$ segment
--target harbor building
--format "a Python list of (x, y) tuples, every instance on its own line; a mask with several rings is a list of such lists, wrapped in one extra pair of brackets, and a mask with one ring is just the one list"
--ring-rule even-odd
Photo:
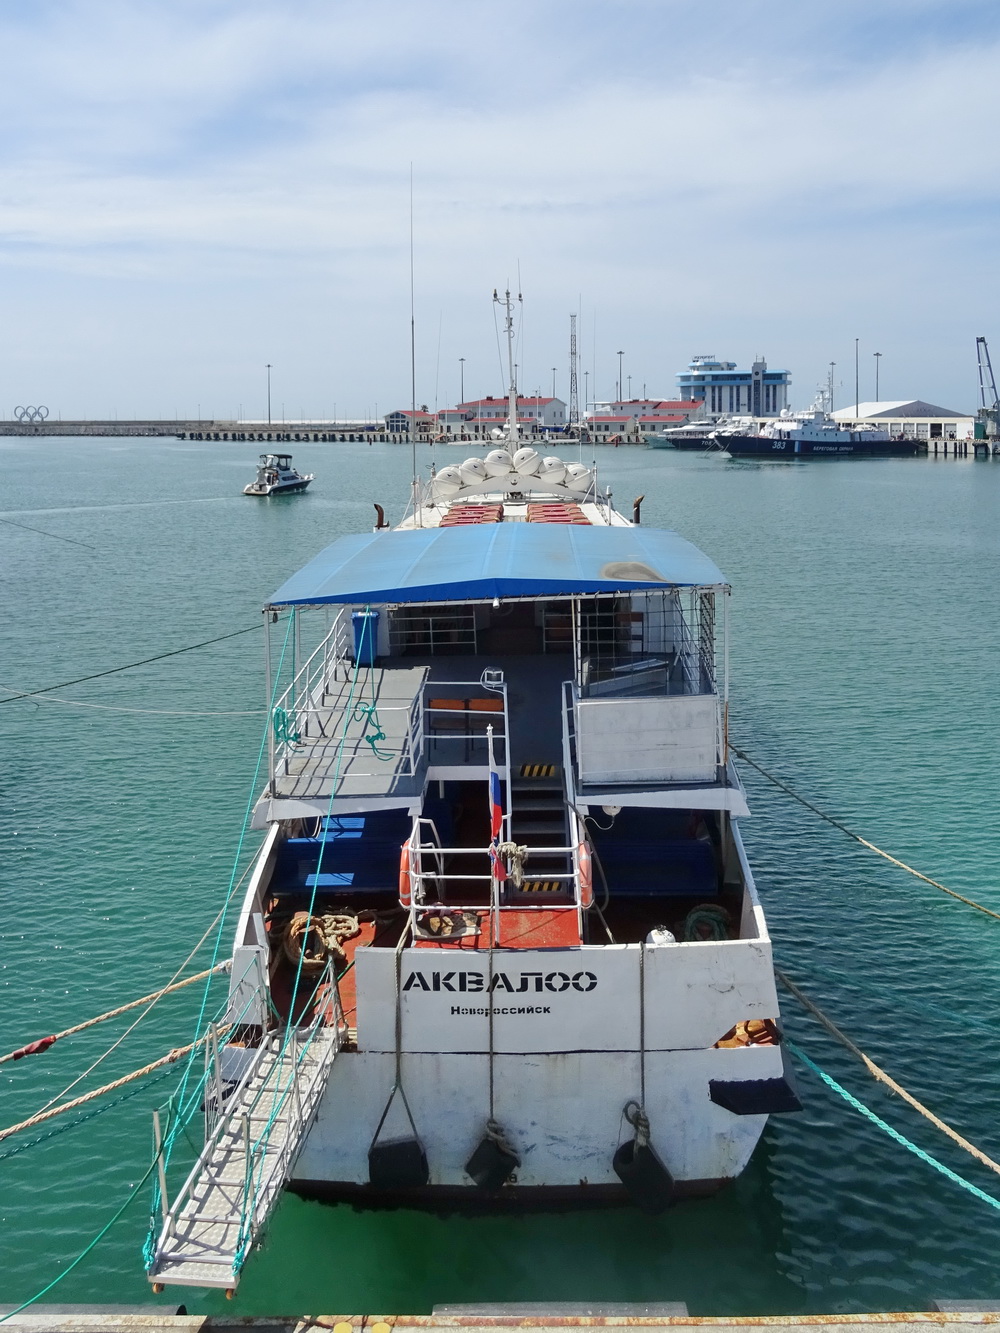
[[(527, 396), (517, 395), (517, 411), (522, 427), (538, 430), (563, 429), (567, 421), (567, 406), (564, 401), (554, 397)], [(486, 431), (502, 426), (508, 415), (508, 397), (504, 395), (487, 397), (458, 404), (457, 410), (465, 415), (465, 420), (475, 426), (478, 431)]]
[(386, 429), (390, 434), (408, 435), (412, 418), (414, 433), (418, 436), (429, 436), (437, 431), (437, 413), (431, 413), (425, 405), (416, 411), (400, 409), (388, 414), (384, 417)]
[(852, 427), (862, 423), (876, 424), (888, 430), (891, 435), (927, 441), (972, 440), (975, 436), (975, 415), (956, 411), (931, 404), (923, 400), (903, 400), (899, 401), (864, 402), (849, 405), (831, 414), (838, 423)]
[(787, 370), (769, 370), (763, 357), (754, 361), (749, 371), (738, 371), (735, 362), (718, 360), (714, 355), (695, 355), (686, 370), (677, 374), (681, 398), (699, 400), (707, 417), (714, 418), (723, 415), (745, 415), (761, 418), (778, 416), (788, 405), (788, 391), (792, 376)]
[[(463, 439), (484, 435), (503, 426), (508, 414), (508, 397), (498, 395), (465, 402), (431, 413), (425, 405), (415, 415), (416, 433), (421, 436), (435, 436), (450, 435)], [(549, 430), (564, 430), (567, 418), (567, 403), (557, 398), (519, 395), (517, 399), (518, 418), (523, 432), (535, 434)], [(385, 415), (385, 427), (390, 434), (408, 434), (411, 414), (409, 410), (400, 409)]]
[(605, 442), (618, 436), (639, 442), (667, 428), (681, 426), (702, 413), (703, 404), (696, 400), (664, 400), (630, 399), (594, 403), (592, 411), (585, 416), (584, 423), (597, 442)]

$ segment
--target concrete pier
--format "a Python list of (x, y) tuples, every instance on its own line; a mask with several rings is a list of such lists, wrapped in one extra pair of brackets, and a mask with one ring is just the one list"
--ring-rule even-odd
[(828, 1333), (873, 1333), (890, 1327), (900, 1333), (930, 1333), (934, 1328), (952, 1333), (981, 1333), (1000, 1324), (1000, 1312), (983, 1310), (977, 1302), (940, 1302), (938, 1307), (971, 1306), (976, 1308), (939, 1309), (927, 1312), (834, 1315), (697, 1317), (686, 1315), (602, 1315), (582, 1313), (563, 1314), (539, 1304), (532, 1315), (436, 1314), (425, 1316), (358, 1314), (306, 1316), (205, 1316), (165, 1313), (85, 1313), (87, 1307), (35, 1307), (8, 1320), (9, 1328), (49, 1333), (280, 1333), (307, 1333), (311, 1330), (329, 1330), (336, 1333), (442, 1333), (447, 1329), (463, 1333), (490, 1333), (494, 1330), (530, 1329), (534, 1333), (562, 1333), (583, 1328), (671, 1330), (680, 1333), (740, 1333), (757, 1328), (764, 1333), (805, 1333), (812, 1328)]

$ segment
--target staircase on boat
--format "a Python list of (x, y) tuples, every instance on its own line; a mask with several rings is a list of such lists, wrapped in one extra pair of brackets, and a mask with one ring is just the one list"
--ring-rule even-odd
[[(165, 1218), (147, 1275), (155, 1287), (166, 1284), (235, 1289), (245, 1260), (291, 1174), (294, 1163), (319, 1106), (334, 1059), (345, 1034), (338, 1004), (330, 1022), (330, 1006), (311, 1026), (269, 1033), (237, 1087), (224, 1099), (223, 1108), (192, 1171), (173, 1204), (166, 1208), (165, 1178), (160, 1174)], [(219, 1083), (213, 1097), (225, 1093)]]
[(573, 866), (569, 849), (569, 830), (561, 766), (553, 764), (530, 763), (522, 765), (512, 774), (510, 792), (510, 840), (528, 848), (523, 882), (519, 890), (508, 882), (503, 899), (509, 904), (528, 903), (558, 906), (575, 901)]

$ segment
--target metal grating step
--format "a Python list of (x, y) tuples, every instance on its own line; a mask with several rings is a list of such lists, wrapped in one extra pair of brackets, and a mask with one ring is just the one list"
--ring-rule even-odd
[(343, 1033), (339, 1026), (314, 1028), (306, 1050), (295, 1040), (285, 1047), (282, 1033), (272, 1037), (244, 1082), (228, 1097), (221, 1117), (165, 1221), (149, 1273), (151, 1282), (233, 1289), (237, 1285), (242, 1264), (286, 1182), (316, 1112)]

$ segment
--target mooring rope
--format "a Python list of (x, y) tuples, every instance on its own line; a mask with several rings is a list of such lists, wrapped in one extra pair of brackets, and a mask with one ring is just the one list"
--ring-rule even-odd
[(14, 1317), (38, 1301), (49, 1292), (64, 1278), (78, 1266), (99, 1243), (121, 1217), (152, 1175), (157, 1165), (158, 1157), (154, 1157), (142, 1177), (132, 1189), (122, 1204), (112, 1217), (80, 1253), (53, 1279), (43, 1288), (18, 1306), (5, 1314), (0, 1315), (0, 1324)]
[(81, 683), (111, 675), (227, 640), (259, 629), (263, 625), (262, 621), (252, 626), (177, 649), (158, 654), (135, 662), (126, 664), (33, 691), (22, 692), (5, 699), (0, 699), (0, 706), (21, 699), (30, 698)]
[[(207, 1033), (196, 1041), (184, 1047), (173, 1049), (164, 1056), (124, 1076), (70, 1101), (35, 1114), (25, 1120), (0, 1130), (0, 1142), (13, 1135), (94, 1100), (147, 1075), (157, 1069), (175, 1062), (183, 1056), (188, 1055), (210, 1038), (211, 1033)], [(229, 1029), (227, 1024), (225, 1029), (217, 1029), (218, 1033)]]
[(16, 1060), (48, 1048), (58, 1041), (81, 1032), (147, 1003), (153, 1003), (166, 995), (184, 988), (217, 972), (224, 970), (231, 964), (229, 959), (181, 981), (163, 987), (157, 991), (132, 1001), (54, 1034), (38, 1040), (0, 1057), (0, 1064)]
[(986, 1167), (1000, 1175), (1000, 1165), (932, 1112), (889, 1075), (847, 1037), (819, 1007), (814, 1004), (780, 969), (775, 968), (775, 975), (781, 983), (822, 1025), (832, 1036), (863, 1064), (873, 1078), (887, 1086), (937, 1128)]
[(908, 1139), (850, 1093), (786, 1037), (785, 1044), (789, 1050), (825, 1083), (855, 1109), (902, 1146), (949, 1179), (979, 1199), (1000, 1211), (1000, 1201), (963, 1178)]
[(733, 745), (729, 745), (732, 751), (772, 783), (823, 820), (892, 864), (948, 895), (995, 919), (1000, 920), (1000, 912), (995, 911), (931, 878), (867, 840), (838, 820), (818, 808), (788, 785), (760, 765), (743, 750)]
[[(82, 1072), (39, 1110), (45, 1110), (66, 1095), (111, 1055), (131, 1034), (148, 1015), (163, 996), (168, 993), (188, 965), (194, 958), (226, 911), (225, 903), (205, 930), (198, 941), (175, 971), (166, 986), (150, 1000), (148, 1007), (117, 1037), (113, 1043)], [(227, 970), (231, 965), (231, 960), (223, 960), (223, 964), (216, 964), (201, 976), (206, 977), (216, 970)], [(236, 891), (253, 869), (252, 861), (245, 868), (232, 892)], [(141, 1005), (144, 1000), (134, 1002), (136, 1006)]]
[[(57, 1124), (40, 1135), (0, 1152), (0, 1162), (16, 1156), (61, 1134), (74, 1129), (102, 1114), (131, 1099), (147, 1089), (137, 1086), (132, 1086), (119, 1097), (95, 1106), (69, 1123)], [(169, 1067), (165, 1067), (149, 1081), (146, 1087), (156, 1084), (171, 1076), (172, 1072)]]
[(6, 682), (0, 682), (0, 688), (7, 691), (20, 698), (29, 698), (38, 703), (86, 708), (125, 714), (202, 718), (207, 717), (263, 716), (267, 710), (213, 710), (203, 711), (168, 709), (153, 709), (133, 708), (72, 700), (68, 700), (60, 696), (36, 695), (31, 692), (26, 692)]

